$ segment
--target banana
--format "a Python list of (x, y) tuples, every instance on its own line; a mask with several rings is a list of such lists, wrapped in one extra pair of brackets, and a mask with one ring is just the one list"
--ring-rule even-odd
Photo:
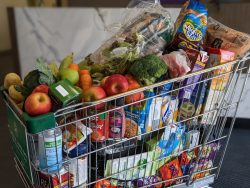
[(4, 88), (8, 90), (11, 85), (21, 85), (22, 80), (21, 80), (20, 76), (15, 73), (9, 73), (5, 76), (4, 81)]
[(69, 65), (73, 63), (73, 53), (72, 53), (68, 55), (67, 55), (62, 61), (60, 65), (59, 70), (63, 69), (64, 68), (68, 68)]

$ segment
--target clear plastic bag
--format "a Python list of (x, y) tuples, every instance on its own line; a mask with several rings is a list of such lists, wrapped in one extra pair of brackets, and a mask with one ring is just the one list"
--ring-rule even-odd
[(173, 78), (174, 78), (185, 75), (186, 74), (191, 70), (190, 67), (191, 63), (185, 52), (186, 51), (180, 50), (178, 51), (174, 51), (168, 54), (163, 55), (162, 57), (164, 61), (167, 65), (169, 69), (170, 77)]
[(174, 25), (169, 13), (166, 9), (162, 7), (158, 1), (146, 0), (142, 1), (134, 0), (129, 5), (124, 14), (124, 18), (119, 28), (118, 24), (112, 24), (116, 28), (109, 27), (109, 30), (116, 30), (117, 32), (109, 39), (98, 49), (93, 53), (91, 54), (90, 59), (93, 63), (99, 63), (100, 68), (102, 73), (106, 76), (107, 75), (118, 73), (123, 74), (130, 65), (131, 62), (140, 57), (144, 56), (148, 54), (155, 54), (163, 51), (165, 47), (171, 40), (173, 35)]

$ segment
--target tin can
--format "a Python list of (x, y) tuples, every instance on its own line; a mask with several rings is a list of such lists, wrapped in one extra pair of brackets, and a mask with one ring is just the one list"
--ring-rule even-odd
[(69, 173), (62, 167), (58, 173), (49, 173), (38, 171), (38, 183), (37, 187), (40, 188), (59, 188), (57, 187), (65, 188), (69, 188), (69, 181), (68, 183), (69, 177)]

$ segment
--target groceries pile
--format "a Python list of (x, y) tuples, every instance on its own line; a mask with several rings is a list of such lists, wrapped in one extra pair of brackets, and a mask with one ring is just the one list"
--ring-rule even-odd
[[(118, 33), (108, 40), (97, 50), (78, 63), (74, 62), (73, 52), (66, 56), (61, 62), (59, 67), (54, 63), (47, 63), (40, 57), (36, 62), (36, 69), (28, 73), (23, 80), (15, 73), (8, 73), (4, 80), (4, 89), (8, 92), (9, 96), (25, 114), (31, 117), (38, 117), (74, 104), (92, 105), (94, 101), (96, 105), (58, 120), (58, 127), (38, 133), (38, 158), (36, 163), (40, 169), (39, 176), (45, 187), (73, 187), (86, 184), (103, 178), (110, 177), (96, 183), (95, 187), (121, 187), (125, 186), (134, 187), (159, 187), (177, 184), (188, 180), (185, 175), (212, 167), (215, 156), (220, 147), (219, 141), (208, 143), (203, 150), (198, 145), (202, 143), (200, 128), (191, 128), (191, 122), (185, 120), (217, 107), (229, 80), (229, 73), (206, 82), (202, 82), (205, 78), (200, 73), (184, 79), (180, 82), (169, 83), (155, 89), (142, 90), (108, 102), (102, 102), (103, 99), (150, 85), (229, 62), (244, 56), (250, 48), (250, 36), (246, 34), (227, 27), (210, 17), (206, 8), (201, 2), (194, 0), (189, 0), (184, 5), (174, 25), (166, 9), (159, 6), (148, 7), (139, 15), (125, 24)], [(206, 113), (196, 123), (201, 124), (213, 124), (215, 117), (215, 113)], [(218, 70), (212, 71), (214, 76), (230, 72), (233, 66), (226, 66)], [(210, 174), (209, 170), (192, 175), (191, 179), (195, 180)], [(150, 134), (161, 129), (155, 137)], [(95, 118), (81, 120), (90, 116)], [(180, 92), (169, 92), (174, 89)], [(177, 179), (169, 181), (172, 177)], [(92, 154), (86, 155), (91, 150)], [(196, 157), (201, 153), (199, 159)]]

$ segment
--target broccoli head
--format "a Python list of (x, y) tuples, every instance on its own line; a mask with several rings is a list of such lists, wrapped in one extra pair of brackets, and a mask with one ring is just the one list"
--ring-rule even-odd
[(143, 85), (149, 85), (153, 84), (162, 76), (167, 73), (167, 66), (165, 62), (159, 57), (156, 55), (148, 55), (142, 58), (135, 60), (129, 70), (130, 73), (136, 77), (139, 82)]

